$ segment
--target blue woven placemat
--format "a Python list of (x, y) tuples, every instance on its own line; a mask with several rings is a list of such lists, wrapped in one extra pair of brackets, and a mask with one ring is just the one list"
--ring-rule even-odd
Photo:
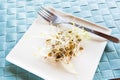
[[(0, 80), (43, 80), (43, 79), (32, 74), (6, 61), (5, 58), (6, 56), (9, 52), (15, 45), (18, 41), (23, 35), (32, 23), (34, 19), (35, 19), (37, 15), (36, 13), (37, 7), (38, 9), (40, 5), (52, 6), (65, 12), (70, 13), (74, 15), (88, 20), (107, 27), (111, 29), (112, 29), (112, 35), (116, 36), (120, 38), (120, 0), (52, 0), (54, 1), (48, 0), (0, 0)], [(108, 42), (98, 67), (95, 74), (94, 79), (95, 80), (107, 80), (111, 78), (116, 78), (120, 77), (120, 44), (116, 44), (111, 42)]]

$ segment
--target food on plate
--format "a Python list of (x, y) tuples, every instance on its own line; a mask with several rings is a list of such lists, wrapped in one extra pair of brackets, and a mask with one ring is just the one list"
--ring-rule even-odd
[(61, 61), (67, 63), (65, 64), (69, 64), (72, 59), (80, 53), (80, 51), (84, 50), (84, 49), (81, 43), (82, 41), (83, 36), (80, 32), (80, 30), (70, 29), (66, 29), (68, 30), (62, 30), (58, 32), (58, 33), (54, 35), (54, 38), (52, 38), (46, 39), (46, 43), (47, 45), (50, 49), (46, 57), (44, 58), (49, 58), (57, 62)]
[(88, 40), (89, 36), (87, 32), (83, 29), (80, 29), (76, 27), (61, 27), (63, 28), (58, 28), (56, 32), (53, 33), (55, 34), (48, 35), (52, 37), (49, 37), (45, 38), (45, 44), (46, 46), (44, 50), (46, 51), (42, 54), (45, 56), (43, 56), (45, 60), (47, 60), (51, 65), (52, 63), (52, 62), (56, 64), (56, 63), (60, 63), (65, 69), (66, 70), (71, 73), (77, 73), (72, 62), (76, 56), (77, 57), (80, 54), (82, 54), (82, 52), (84, 49), (83, 42), (87, 40)]

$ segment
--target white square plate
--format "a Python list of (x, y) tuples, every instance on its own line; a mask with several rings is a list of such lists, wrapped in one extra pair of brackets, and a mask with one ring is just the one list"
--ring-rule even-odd
[[(66, 71), (65, 71), (57, 65), (54, 65), (54, 66), (49, 63), (47, 63), (40, 57), (39, 53), (44, 53), (39, 50), (42, 49), (43, 51), (44, 43), (44, 39), (48, 37), (55, 32), (53, 31), (55, 27), (49, 25), (45, 20), (40, 17), (38, 17), (33, 23), (28, 30), (21, 39), (11, 51), (7, 56), (6, 59), (10, 62), (32, 73), (38, 76), (48, 80), (92, 80), (94, 76), (94, 74), (99, 63), (99, 61), (104, 50), (105, 46), (107, 42), (106, 40), (93, 34), (90, 34), (91, 38), (91, 39), (87, 41), (84, 45), (84, 49), (85, 48), (82, 54), (75, 59), (74, 64), (78, 74), (77, 75), (77, 76)], [(49, 9), (55, 13), (67, 19), (72, 21), (72, 20), (80, 24), (81, 25), (87, 26), (90, 28), (104, 32), (108, 34), (110, 34), (111, 31), (108, 29), (103, 27), (87, 21), (70, 15), (59, 11), (52, 8), (47, 8)]]

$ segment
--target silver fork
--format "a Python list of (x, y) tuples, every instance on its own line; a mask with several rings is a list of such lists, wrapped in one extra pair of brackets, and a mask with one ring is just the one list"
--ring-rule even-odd
[[(66, 19), (64, 19), (59, 16), (55, 14), (43, 7), (41, 7), (38, 12), (39, 15), (49, 22), (50, 22), (54, 25), (61, 24), (68, 24), (73, 25), (73, 22), (68, 22), (64, 20)], [(76, 23), (74, 23), (75, 26), (85, 30), (91, 33), (95, 34), (104, 38), (113, 42), (118, 43), (120, 42), (120, 40), (118, 38), (104, 33), (91, 29), (84, 26), (82, 26)]]

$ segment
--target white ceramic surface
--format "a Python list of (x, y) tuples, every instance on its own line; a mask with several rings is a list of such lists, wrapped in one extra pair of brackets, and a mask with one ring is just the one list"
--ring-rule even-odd
[[(54, 31), (55, 27), (49, 25), (45, 20), (40, 17), (38, 17), (33, 23), (28, 30), (16, 45), (7, 56), (6, 59), (10, 62), (32, 73), (38, 76), (48, 80), (92, 80), (94, 76), (94, 74), (98, 65), (103, 52), (107, 42), (106, 40), (102, 38), (92, 34), (90, 34), (91, 38), (91, 39), (85, 42), (84, 45), (84, 51), (77, 57), (72, 61), (74, 65), (77, 72), (77, 74), (72, 74), (66, 71), (58, 65), (52, 65), (44, 60), (40, 56), (41, 53), (45, 53), (45, 46), (44, 42), (46, 38), (50, 37), (50, 35), (55, 33)], [(79, 24), (83, 25), (88, 26), (91, 28), (110, 34), (110, 30), (106, 28), (104, 28), (98, 25), (82, 20), (84, 19), (79, 19), (73, 18), (77, 20), (75, 21), (80, 23)], [(71, 16), (64, 13), (58, 12), (60, 11), (55, 11), (57, 15), (57, 13), (61, 14), (61, 16), (65, 17), (70, 20), (72, 20)]]

